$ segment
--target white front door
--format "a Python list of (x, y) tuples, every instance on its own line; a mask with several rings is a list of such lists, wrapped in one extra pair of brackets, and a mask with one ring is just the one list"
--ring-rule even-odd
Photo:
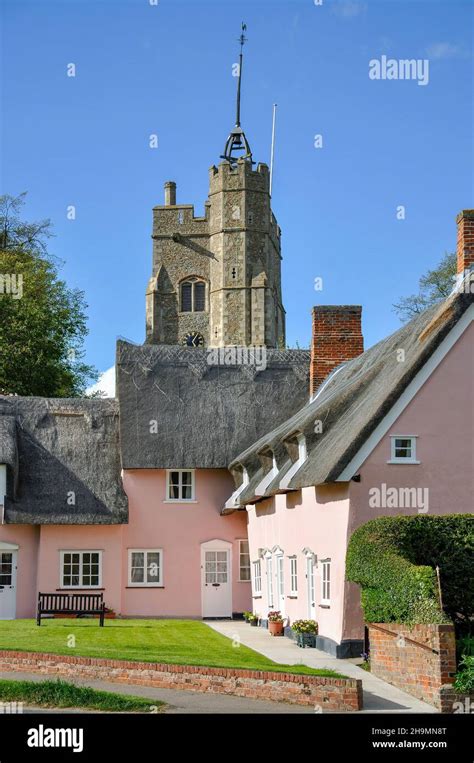
[(11, 550), (0, 550), (0, 620), (6, 620), (15, 619), (16, 613), (16, 581), (17, 559), (17, 551)]
[(285, 605), (284, 582), (284, 558), (283, 554), (276, 555), (276, 566), (277, 588), (277, 608), (281, 613), (283, 617), (285, 614)]
[(308, 618), (314, 620), (316, 615), (315, 589), (314, 565), (312, 557), (307, 557), (306, 561), (307, 567), (307, 586), (308, 608)]
[(219, 618), (232, 617), (232, 589), (230, 543), (220, 541), (211, 541), (202, 545), (201, 556), (202, 578), (202, 618)]

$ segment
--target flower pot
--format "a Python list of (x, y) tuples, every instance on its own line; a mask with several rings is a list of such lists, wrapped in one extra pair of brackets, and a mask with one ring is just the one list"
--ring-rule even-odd
[(270, 633), (270, 635), (275, 636), (283, 636), (283, 632), (284, 628), (283, 625), (283, 621), (269, 621), (268, 625), (268, 629)]
[(258, 620), (256, 619), (249, 621), (251, 626), (256, 627), (258, 624)]
[(299, 647), (306, 648), (304, 647), (316, 648), (316, 634), (312, 633), (300, 633), (296, 632), (296, 642)]

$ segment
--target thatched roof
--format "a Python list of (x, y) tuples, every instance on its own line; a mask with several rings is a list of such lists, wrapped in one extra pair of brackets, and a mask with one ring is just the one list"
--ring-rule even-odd
[(120, 402), (120, 424), (123, 468), (225, 468), (237, 454), (267, 432), (284, 421), (307, 400), (309, 392), (309, 350), (267, 350), (265, 370), (259, 370), (258, 365), (240, 363), (210, 365), (207, 349), (160, 345), (133, 345), (124, 341), (118, 341), (116, 362), (118, 398)]
[(0, 396), (0, 463), (8, 464), (7, 496), (5, 503), (5, 515), (7, 523), (50, 524), (110, 524), (126, 522), (128, 517), (128, 503), (121, 482), (118, 418), (118, 404), (112, 399), (56, 399)]
[[(444, 302), (425, 311), (400, 329), (353, 360), (338, 368), (321, 386), (312, 400), (279, 426), (265, 435), (236, 457), (230, 466), (238, 484), (241, 480), (242, 467), (246, 468), (250, 482), (240, 493), (234, 506), (243, 506), (287, 489), (294, 489), (336, 481), (370, 435), (418, 372), (473, 301), (473, 295), (460, 293), (452, 296)], [(296, 453), (294, 442), (296, 433), (304, 434), (308, 456), (300, 467), (295, 467)], [(275, 455), (278, 471), (262, 488), (262, 481), (269, 472), (269, 451)], [(398, 350), (404, 350), (405, 356), (402, 362)], [(288, 481), (288, 472), (293, 466), (293, 473)], [(314, 431), (321, 427), (317, 422), (322, 423), (322, 432)]]

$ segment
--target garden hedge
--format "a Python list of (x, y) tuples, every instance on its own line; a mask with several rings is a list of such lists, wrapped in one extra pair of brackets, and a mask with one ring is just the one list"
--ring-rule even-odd
[[(353, 533), (347, 550), (346, 575), (348, 580), (361, 585), (361, 600), (366, 622), (437, 623), (454, 621), (458, 634), (469, 632), (474, 612), (474, 514), (467, 515), (394, 517), (379, 517), (364, 524)], [(443, 612), (440, 607), (435, 566), (440, 568)]]

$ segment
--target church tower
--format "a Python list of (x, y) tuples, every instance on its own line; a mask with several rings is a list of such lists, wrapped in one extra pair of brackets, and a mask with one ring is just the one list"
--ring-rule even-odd
[(272, 348), (285, 347), (285, 316), (281, 294), (281, 262), (280, 229), (271, 210), (269, 168), (260, 162), (255, 169), (249, 144), (240, 124), (240, 99), (242, 72), (242, 48), (245, 41), (243, 24), (242, 30), (237, 92), (236, 123), (227, 140), (221, 164), (210, 168), (209, 193), (204, 217), (195, 217), (193, 205), (176, 204), (176, 183), (169, 181), (165, 184), (165, 204), (153, 208), (153, 270), (146, 294), (146, 337), (148, 343), (181, 344), (215, 347), (263, 345)]

